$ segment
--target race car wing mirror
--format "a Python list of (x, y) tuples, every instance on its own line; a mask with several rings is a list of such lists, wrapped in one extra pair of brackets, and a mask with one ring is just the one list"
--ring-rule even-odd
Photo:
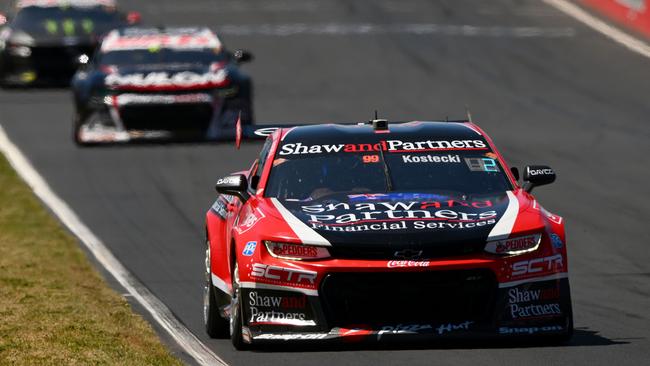
[(126, 17), (128, 25), (136, 25), (140, 23), (141, 21), (141, 13), (140, 13), (136, 11), (131, 11), (127, 13), (127, 17)]
[(248, 51), (239, 49), (235, 51), (234, 50), (233, 56), (235, 60), (238, 64), (249, 62), (253, 60), (254, 56)]
[(247, 201), (250, 197), (247, 191), (248, 183), (246, 176), (241, 174), (237, 174), (222, 178), (218, 180), (215, 186), (216, 191), (221, 194), (231, 195), (240, 198), (243, 202)]
[(525, 168), (523, 179), (525, 183), (524, 188), (525, 192), (531, 192), (533, 188), (537, 186), (546, 185), (554, 182), (556, 178), (554, 170), (547, 166), (543, 165), (530, 165)]

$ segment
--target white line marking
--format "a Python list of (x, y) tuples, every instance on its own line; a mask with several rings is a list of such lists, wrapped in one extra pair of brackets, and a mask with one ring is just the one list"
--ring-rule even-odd
[(217, 34), (244, 36), (256, 35), (263, 36), (289, 36), (305, 34), (310, 35), (328, 35), (332, 36), (351, 35), (373, 35), (396, 34), (429, 35), (478, 37), (515, 38), (530, 38), (534, 37), (551, 38), (566, 38), (575, 36), (575, 30), (570, 27), (551, 28), (535, 27), (474, 26), (470, 25), (451, 25), (428, 23), (386, 24), (361, 23), (357, 24), (330, 23), (320, 24), (289, 23), (285, 24), (256, 24), (252, 25), (230, 24), (217, 27)]
[(227, 283), (213, 273), (211, 273), (212, 282), (214, 286), (225, 293), (229, 295), (231, 295), (231, 290)]
[(519, 210), (519, 202), (517, 198), (511, 191), (506, 191), (509, 201), (508, 205), (503, 215), (496, 224), (490, 232), (488, 236), (487, 240), (499, 240), (506, 239), (510, 234), (518, 216)]
[(521, 280), (508, 282), (499, 284), (499, 288), (506, 288), (515, 286), (526, 283), (537, 282), (547, 281), (568, 278), (568, 272), (564, 272), (562, 273), (558, 273), (542, 277), (532, 278)]
[(81, 220), (76, 214), (50, 187), (44, 179), (36, 170), (15, 144), (10, 141), (3, 127), (0, 124), (0, 151), (4, 154), (11, 165), (39, 198), (56, 216), (87, 248), (101, 265), (144, 307), (161, 327), (192, 357), (201, 365), (226, 365), (228, 364), (215, 354), (206, 346), (177, 319), (166, 305), (156, 297), (117, 260), (104, 244)]
[(330, 242), (297, 218), (276, 198), (271, 198), (271, 201), (282, 216), (285, 221), (305, 245), (314, 245), (331, 246)]
[(646, 57), (650, 58), (650, 45), (636, 38), (631, 36), (616, 28), (593, 16), (576, 5), (566, 0), (542, 0), (547, 4), (561, 11), (608, 37), (632, 51), (640, 54)]

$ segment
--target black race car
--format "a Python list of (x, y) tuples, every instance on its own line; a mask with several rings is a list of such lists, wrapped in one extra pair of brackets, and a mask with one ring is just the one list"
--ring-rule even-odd
[(76, 111), (74, 118), (74, 140), (79, 144), (91, 144), (149, 140), (213, 140), (232, 139), (235, 134), (235, 126), (238, 119), (246, 126), (253, 123), (252, 98), (252, 83), (248, 76), (240, 72), (238, 65), (252, 59), (252, 54), (239, 50), (232, 53), (226, 50), (216, 34), (207, 28), (125, 28), (111, 31), (105, 38), (91, 61), (77, 72), (72, 82)]
[(37, 84), (46, 84), (67, 85), (79, 64), (89, 58), (102, 35), (114, 28), (137, 23), (140, 15), (134, 12), (126, 14), (118, 11), (114, 0), (19, 0), (10, 9), (11, 15), (0, 14), (0, 18), (6, 23), (0, 32), (0, 86), (25, 86)]

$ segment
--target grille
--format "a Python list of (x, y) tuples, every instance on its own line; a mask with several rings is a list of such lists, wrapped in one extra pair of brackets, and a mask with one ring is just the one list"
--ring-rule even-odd
[(202, 133), (206, 131), (211, 119), (213, 112), (212, 106), (208, 104), (193, 104), (191, 105), (150, 105), (125, 106), (120, 108), (120, 115), (127, 129), (132, 130), (163, 130), (175, 132), (185, 132), (198, 131)]
[[(400, 259), (430, 259), (459, 256), (482, 252), (485, 244), (477, 241), (463, 243), (451, 242), (423, 245), (411, 245), (402, 247), (394, 245), (387, 246), (367, 245), (363, 246), (359, 245), (347, 245), (334, 246), (328, 249), (334, 258), (345, 259), (393, 260)], [(421, 250), (422, 254), (418, 258), (396, 257), (394, 253), (405, 249), (409, 249), (416, 252)]]
[(333, 273), (326, 276), (321, 286), (321, 293), (329, 327), (342, 327), (361, 324), (374, 325), (402, 323), (410, 323), (427, 324), (443, 322), (457, 322), (472, 321), (479, 323), (490, 321), (496, 297), (497, 283), (494, 274), (489, 270), (478, 270), (411, 272), (361, 273)]

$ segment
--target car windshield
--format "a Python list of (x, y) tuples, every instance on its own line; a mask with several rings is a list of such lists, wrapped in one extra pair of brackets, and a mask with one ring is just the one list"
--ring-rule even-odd
[(510, 183), (496, 155), (488, 150), (466, 150), (450, 149), (446, 151), (425, 152), (385, 151), (344, 152), (317, 154), (298, 154), (276, 155), (265, 191), (265, 196), (288, 200), (314, 200), (337, 194), (368, 194), (389, 192), (428, 193), (464, 198), (502, 193), (513, 188)]
[(221, 62), (227, 60), (227, 53), (221, 50), (204, 49), (192, 50), (183, 49), (161, 48), (152, 47), (151, 49), (116, 50), (103, 53), (100, 56), (99, 63), (103, 65), (130, 66), (160, 64), (195, 64), (208, 65), (214, 62)]
[(111, 7), (105, 7), (97, 6), (95, 7), (28, 7), (21, 9), (17, 14), (13, 26), (31, 34), (47, 34), (57, 36), (97, 35), (102, 34), (120, 25), (122, 20), (119, 12)]

